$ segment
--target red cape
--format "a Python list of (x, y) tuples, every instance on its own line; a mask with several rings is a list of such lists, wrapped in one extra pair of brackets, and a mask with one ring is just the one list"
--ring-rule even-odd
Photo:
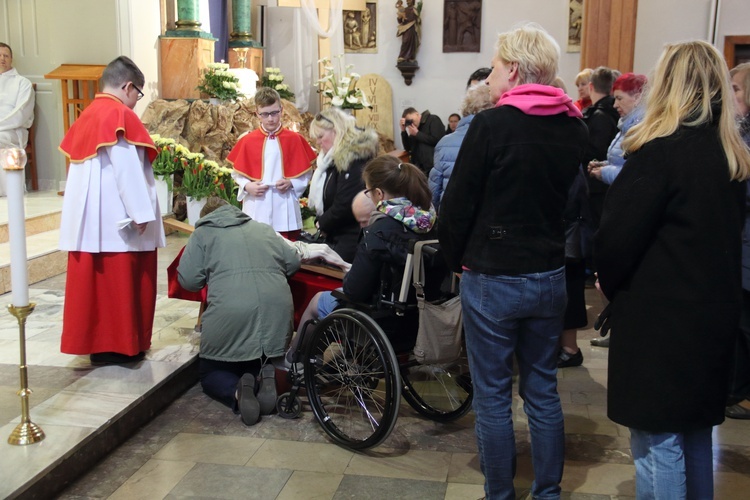
[[(264, 166), (263, 164), (265, 143), (268, 139), (268, 134), (261, 127), (248, 134), (238, 141), (226, 159), (234, 168), (237, 172), (255, 181), (260, 181), (263, 177)], [(316, 154), (303, 136), (287, 129), (282, 128), (276, 136), (276, 140), (280, 141), (282, 172), (283, 178), (296, 178), (311, 170), (311, 162), (316, 158)]]
[(117, 143), (120, 135), (130, 144), (146, 148), (149, 160), (153, 162), (157, 155), (156, 147), (148, 132), (136, 114), (116, 97), (109, 94), (97, 94), (92, 102), (81, 114), (68, 131), (58, 148), (69, 158), (72, 163), (80, 163), (96, 156), (99, 148), (111, 146)]

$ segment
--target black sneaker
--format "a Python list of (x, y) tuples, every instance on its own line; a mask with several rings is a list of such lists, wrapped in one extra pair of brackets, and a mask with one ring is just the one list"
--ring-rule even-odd
[(573, 367), (581, 366), (583, 362), (583, 355), (580, 349), (574, 354), (569, 353), (563, 349), (561, 349), (558, 356), (558, 362), (557, 364), (558, 368)]
[(262, 367), (258, 377), (259, 387), (257, 395), (257, 399), (259, 403), (260, 411), (260, 415), (269, 415), (276, 409), (277, 392), (275, 374), (275, 369), (273, 364), (268, 362)]
[(242, 421), (246, 425), (251, 426), (257, 423), (260, 415), (260, 405), (255, 395), (256, 379), (254, 375), (250, 373), (246, 373), (239, 380), (237, 386), (237, 395), (238, 405)]

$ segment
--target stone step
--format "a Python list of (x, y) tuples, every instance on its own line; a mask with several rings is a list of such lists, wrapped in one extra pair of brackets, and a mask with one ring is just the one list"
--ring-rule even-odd
[[(29, 216), (27, 214), (26, 223), (26, 233), (27, 237), (55, 229), (59, 229), (60, 223), (61, 211), (59, 209), (46, 213)], [(9, 239), (8, 222), (0, 222), (0, 244), (8, 243)]]
[[(27, 236), (27, 263), (29, 284), (33, 284), (65, 272), (67, 263), (67, 252), (62, 252), (58, 250), (59, 229), (54, 229)], [(10, 242), (0, 243), (0, 294), (5, 293), (11, 290), (10, 266)]]

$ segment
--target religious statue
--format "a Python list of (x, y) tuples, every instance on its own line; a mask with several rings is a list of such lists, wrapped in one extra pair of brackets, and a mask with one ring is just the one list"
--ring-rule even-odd
[(416, 54), (420, 44), (421, 36), (421, 12), (422, 4), (421, 0), (415, 8), (415, 0), (406, 0), (406, 7), (403, 6), (403, 0), (398, 0), (396, 4), (398, 25), (397, 32), (397, 36), (401, 37), (401, 47), (397, 62), (416, 62)]
[(347, 15), (344, 25), (344, 43), (347, 48), (358, 48), (362, 47), (362, 38), (359, 26), (354, 13), (350, 11)]

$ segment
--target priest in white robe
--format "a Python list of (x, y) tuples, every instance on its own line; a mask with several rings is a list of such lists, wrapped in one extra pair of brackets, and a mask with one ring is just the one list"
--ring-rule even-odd
[[(34, 106), (35, 96), (31, 82), (26, 78), (18, 74), (17, 70), (12, 66), (13, 60), (13, 55), (11, 47), (4, 43), (0, 43), (0, 148), (25, 148), (28, 140), (28, 128), (32, 125), (34, 117)], [(0, 170), (0, 196), (6, 196), (5, 172)]]

